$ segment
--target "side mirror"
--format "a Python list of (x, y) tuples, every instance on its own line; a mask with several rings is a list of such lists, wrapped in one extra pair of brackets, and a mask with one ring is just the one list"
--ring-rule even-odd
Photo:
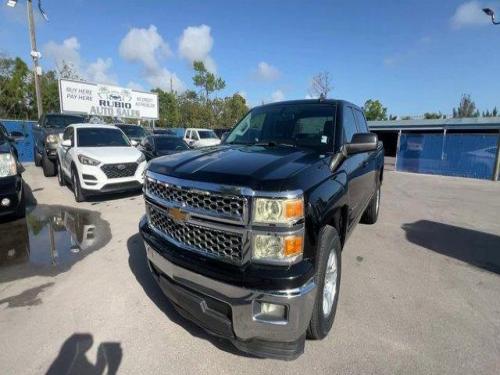
[(377, 149), (378, 145), (378, 136), (373, 133), (357, 133), (354, 134), (350, 143), (344, 145), (346, 154), (349, 155), (365, 152), (373, 151)]
[(15, 142), (18, 142), (24, 140), (25, 136), (24, 134), (18, 131), (12, 131), (10, 134), (10, 139)]
[(130, 142), (133, 147), (136, 147), (138, 144), (139, 143), (135, 140), (131, 140)]
[(61, 142), (61, 146), (65, 148), (70, 148), (72, 147), (72, 143), (70, 139), (66, 139)]

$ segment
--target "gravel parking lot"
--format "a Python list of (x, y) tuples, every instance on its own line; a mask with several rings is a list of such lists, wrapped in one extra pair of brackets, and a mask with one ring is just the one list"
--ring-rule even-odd
[(226, 342), (211, 337), (176, 313), (150, 277), (137, 227), (145, 206), (139, 194), (120, 195), (75, 205), (70, 189), (59, 187), (56, 178), (44, 178), (40, 169), (28, 165), (24, 175), (32, 205), (26, 220), (0, 224), (0, 374), (77, 373), (215, 373), (219, 374), (248, 373), (343, 373), (497, 374), (500, 367), (500, 184), (487, 181), (387, 172), (383, 188), (381, 215), (376, 226), (359, 225), (344, 249), (342, 282), (338, 312), (332, 332), (324, 341), (306, 343), (306, 353), (295, 361), (287, 362), (246, 357)]

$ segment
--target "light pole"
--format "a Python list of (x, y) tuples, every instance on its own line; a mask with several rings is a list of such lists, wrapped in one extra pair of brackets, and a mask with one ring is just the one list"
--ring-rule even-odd
[[(37, 49), (36, 42), (35, 28), (32, 5), (32, 0), (27, 0), (27, 6), (28, 22), (30, 37), (31, 46), (31, 50), (30, 54), (33, 60), (33, 68), (35, 87), (36, 98), (37, 106), (38, 118), (40, 118), (43, 112), (43, 108), (41, 92), (40, 81), (40, 77), (42, 74), (42, 70), (38, 60), (42, 57), (40, 53)], [(17, 0), (7, 0), (7, 6), (14, 7), (17, 5)], [(40, 11), (45, 20), (49, 20), (41, 7), (40, 0), (38, 0), (38, 6)]]
[(483, 12), (490, 17), (491, 17), (491, 20), (494, 25), (499, 25), (500, 23), (500, 22), (496, 21), (495, 18), (495, 12), (490, 8), (483, 8)]

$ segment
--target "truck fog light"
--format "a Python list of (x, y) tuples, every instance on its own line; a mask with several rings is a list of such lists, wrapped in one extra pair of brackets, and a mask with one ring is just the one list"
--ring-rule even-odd
[(3, 198), (0, 203), (2, 203), (0, 204), (4, 207), (8, 207), (9, 206), (11, 202), (9, 198)]
[(285, 305), (276, 304), (265, 302), (258, 302), (258, 307), (255, 316), (256, 319), (259, 320), (274, 322), (286, 322), (287, 318), (287, 309)]

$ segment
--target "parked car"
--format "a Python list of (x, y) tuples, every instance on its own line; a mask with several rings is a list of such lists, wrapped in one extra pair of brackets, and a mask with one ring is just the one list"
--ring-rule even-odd
[(146, 165), (145, 156), (131, 144), (128, 138), (121, 130), (114, 126), (101, 124), (75, 124), (67, 127), (62, 136), (62, 141), (57, 150), (58, 164), (58, 179), (61, 186), (69, 183), (73, 189), (75, 201), (80, 202), (85, 200), (88, 195), (112, 192), (119, 192), (131, 190), (137, 190), (142, 187), (144, 170)]
[(184, 141), (191, 147), (197, 148), (201, 147), (212, 146), (222, 143), (213, 130), (207, 129), (187, 128), (184, 135)]
[(147, 161), (148, 161), (157, 157), (171, 154), (190, 149), (190, 148), (184, 141), (184, 140), (175, 136), (167, 135), (153, 135), (145, 138), (137, 148), (145, 155)]
[(24, 170), (17, 157), (17, 152), (13, 144), (13, 138), (7, 134), (5, 128), (1, 128), (0, 133), (0, 217), (7, 215), (13, 215), (16, 217), (23, 217), (25, 214), (25, 204), (22, 174)]
[(319, 99), (275, 103), (254, 108), (238, 123), (220, 146), (183, 152), (172, 157), (153, 159), (146, 170), (144, 192), (146, 212), (139, 225), (152, 274), (174, 306), (181, 314), (210, 332), (229, 339), (241, 350), (259, 356), (293, 359), (303, 352), (306, 338), (323, 339), (332, 327), (337, 306), (341, 276), (341, 254), (342, 248), (359, 221), (370, 224), (377, 222), (379, 212), (384, 160), (383, 147), (376, 134), (370, 133), (362, 110), (347, 101)]
[(86, 121), (85, 117), (81, 116), (53, 113), (43, 114), (36, 125), (33, 127), (34, 149), (34, 161), (36, 166), (42, 166), (43, 172), (45, 177), (55, 176), (57, 172), (57, 168), (56, 164), (57, 158), (57, 149), (60, 139), (60, 137), (66, 127), (71, 124), (78, 123), (85, 123)]
[(150, 132), (143, 127), (138, 125), (128, 124), (115, 124), (115, 126), (122, 130), (129, 139), (130, 140), (136, 142), (136, 144), (139, 144), (144, 138), (150, 134)]

